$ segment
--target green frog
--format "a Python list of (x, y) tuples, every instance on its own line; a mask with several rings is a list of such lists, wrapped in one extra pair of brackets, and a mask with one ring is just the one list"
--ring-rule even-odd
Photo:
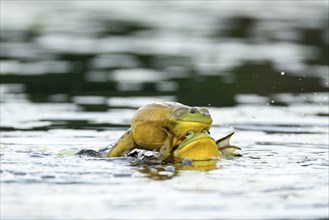
[(157, 159), (161, 161), (166, 160), (171, 154), (173, 148), (179, 146), (184, 139), (192, 132), (199, 133), (205, 130), (209, 130), (212, 124), (212, 119), (210, 113), (206, 108), (198, 107), (192, 107), (175, 102), (164, 102), (162, 103), (155, 103), (146, 105), (138, 109), (132, 118), (130, 127), (107, 153), (106, 157), (116, 157), (125, 155), (134, 149), (154, 150), (158, 151)]
[(172, 153), (173, 159), (174, 161), (179, 162), (186, 160), (196, 161), (200, 161), (215, 160), (221, 157), (230, 157), (234, 156), (234, 151), (241, 150), (239, 147), (234, 146), (229, 143), (229, 141), (234, 132), (233, 132), (226, 136), (216, 141), (212, 138), (207, 130), (197, 133), (190, 131), (188, 132), (189, 134)]

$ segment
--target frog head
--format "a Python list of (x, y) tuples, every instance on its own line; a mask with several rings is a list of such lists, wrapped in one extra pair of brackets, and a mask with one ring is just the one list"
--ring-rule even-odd
[(197, 133), (196, 133), (192, 131), (188, 131), (185, 138), (178, 146), (173, 152), (174, 160), (177, 161), (181, 161), (185, 159), (188, 159), (194, 161), (207, 160), (211, 160), (219, 158), (221, 154), (214, 139), (210, 136), (208, 130), (204, 130), (204, 131)]
[(180, 140), (185, 139), (185, 134), (189, 131), (195, 132), (198, 133), (204, 130), (209, 130), (213, 121), (209, 112), (206, 108), (198, 107), (191, 107), (183, 105), (173, 109), (172, 113), (169, 118), (168, 121), (168, 127), (173, 134)]

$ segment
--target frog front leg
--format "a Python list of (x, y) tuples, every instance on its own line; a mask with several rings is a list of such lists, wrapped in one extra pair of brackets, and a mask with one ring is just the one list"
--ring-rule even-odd
[(122, 156), (129, 152), (136, 147), (136, 145), (132, 138), (130, 129), (128, 129), (120, 138), (116, 143), (109, 151), (105, 157), (117, 157)]
[(161, 147), (157, 156), (156, 156), (158, 160), (163, 161), (167, 159), (171, 154), (171, 153), (173, 146), (173, 140), (174, 140), (173, 136), (170, 132), (165, 130), (166, 134), (167, 134), (164, 140), (163, 146)]

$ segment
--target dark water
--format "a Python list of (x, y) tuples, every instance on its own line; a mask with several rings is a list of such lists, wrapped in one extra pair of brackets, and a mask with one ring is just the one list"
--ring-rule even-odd
[[(329, 217), (328, 136), (329, 115), (328, 102), (329, 75), (328, 70), (328, 1), (179, 1), (152, 2), (143, 1), (1, 1), (0, 64), (1, 130), (1, 219), (162, 219), (238, 219), (274, 219), (283, 218), (324, 219)], [(129, 126), (131, 117), (138, 107), (156, 101), (177, 101), (185, 104), (208, 107), (214, 119), (211, 135), (217, 139), (235, 130), (232, 143), (241, 147), (242, 158), (223, 159), (215, 164), (199, 168), (177, 165), (144, 165), (130, 158), (102, 159), (72, 157), (77, 150), (88, 148), (97, 150), (115, 142)]]

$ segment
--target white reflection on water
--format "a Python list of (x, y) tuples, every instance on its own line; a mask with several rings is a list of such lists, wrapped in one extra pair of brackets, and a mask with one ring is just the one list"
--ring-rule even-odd
[(57, 61), (51, 60), (53, 61), (47, 61), (34, 62), (26, 63), (22, 63), (14, 61), (1, 61), (1, 65), (0, 70), (1, 74), (8, 74), (29, 75), (43, 75), (49, 73), (61, 73), (59, 74), (67, 73), (70, 67), (70, 66), (69, 62), (61, 61)]

